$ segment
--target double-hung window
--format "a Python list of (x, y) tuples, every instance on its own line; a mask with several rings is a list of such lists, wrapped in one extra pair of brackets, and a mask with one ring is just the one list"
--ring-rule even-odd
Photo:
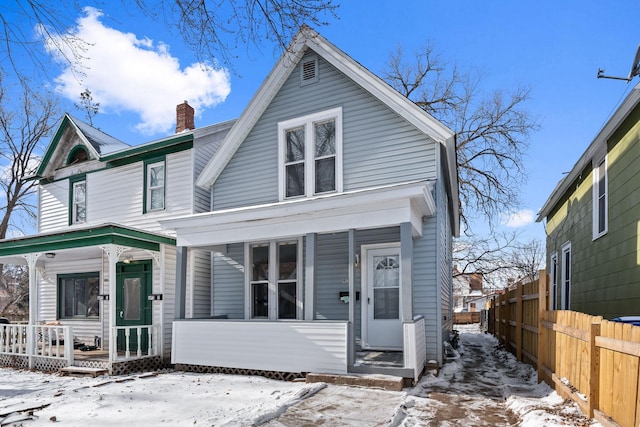
[(69, 215), (69, 224), (85, 223), (87, 219), (86, 216), (87, 201), (86, 184), (86, 179), (84, 175), (81, 176), (70, 178), (70, 201), (69, 206), (70, 210)]
[(302, 312), (300, 267), (301, 257), (301, 244), (299, 240), (290, 241), (274, 241), (247, 245), (246, 258), (249, 264), (246, 269), (248, 273), (247, 282), (247, 309), (248, 317), (252, 319), (269, 319), (273, 320), (296, 319), (300, 317)]
[(98, 298), (100, 281), (98, 272), (92, 272), (90, 273), (85, 273), (58, 275), (58, 306), (59, 318), (99, 318), (99, 303)]
[(145, 163), (145, 212), (160, 211), (165, 209), (165, 174), (166, 168), (164, 159)]
[(279, 145), (279, 190), (280, 200), (303, 197), (310, 197), (315, 195), (342, 191), (342, 108), (337, 108), (330, 110), (278, 123)]
[(569, 310), (571, 306), (571, 261), (571, 244), (572, 243), (568, 242), (563, 245), (562, 250), (562, 288), (561, 305), (561, 309), (565, 310)]
[(558, 273), (558, 256), (556, 251), (551, 256), (551, 292), (549, 304), (549, 310), (556, 310), (557, 304), (556, 298), (557, 298)]
[(593, 172), (593, 239), (596, 239), (607, 233), (608, 224), (608, 205), (607, 188), (608, 184), (607, 179), (607, 159), (606, 157), (594, 167)]

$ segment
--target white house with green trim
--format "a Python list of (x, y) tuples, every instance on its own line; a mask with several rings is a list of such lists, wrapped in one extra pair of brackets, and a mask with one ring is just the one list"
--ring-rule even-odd
[(56, 356), (58, 337), (63, 336), (67, 352), (71, 336), (90, 343), (98, 336), (113, 373), (121, 361), (134, 369), (151, 360), (173, 364), (180, 369), (215, 372), (247, 372), (282, 378), (310, 373), (387, 373), (417, 380), (428, 359), (443, 363), (443, 347), (452, 328), (452, 237), (459, 234), (459, 206), (454, 133), (310, 28), (303, 26), (238, 120), (190, 130), (193, 111), (185, 104), (178, 106), (177, 134), (132, 148), (70, 116), (65, 116), (39, 168), (39, 218), (37, 235), (0, 242), (0, 262), (29, 263), (32, 301), (29, 326), (5, 326), (11, 339), (0, 344), (0, 362), (18, 355), (31, 366), (49, 366), (58, 358), (74, 364), (86, 363), (73, 355)]
[[(383, 372), (416, 379), (428, 360), (443, 361), (443, 344), (452, 328), (452, 237), (459, 232), (459, 208), (454, 133), (310, 28), (303, 27), (270, 73), (195, 182), (211, 195), (211, 211), (160, 221), (165, 228), (176, 231), (178, 264), (188, 265), (193, 251), (206, 250), (213, 254), (210, 292), (196, 292), (185, 272), (177, 277), (177, 312), (193, 308), (195, 316), (173, 322), (172, 362), (181, 368), (193, 370), (307, 373)], [(179, 289), (194, 289), (192, 295)]]
[[(175, 232), (161, 228), (159, 220), (172, 216), (198, 213), (209, 210), (210, 194), (194, 186), (194, 181), (231, 126), (232, 122), (218, 124), (195, 131), (184, 126), (193, 122), (193, 110), (186, 102), (178, 106), (177, 135), (136, 146), (130, 146), (67, 114), (63, 118), (45, 153), (35, 177), (39, 181), (37, 234), (0, 242), (0, 262), (7, 264), (28, 264), (30, 273), (29, 325), (4, 325), (4, 337), (0, 344), (0, 363), (48, 369), (69, 365), (111, 368), (112, 372), (121, 372), (142, 366), (140, 360), (148, 365), (163, 366), (170, 357), (176, 270)], [(189, 275), (192, 283), (210, 283), (209, 253), (193, 251)], [(90, 349), (81, 358), (73, 356), (74, 339), (76, 348), (82, 343)], [(198, 133), (207, 137), (194, 140)]]

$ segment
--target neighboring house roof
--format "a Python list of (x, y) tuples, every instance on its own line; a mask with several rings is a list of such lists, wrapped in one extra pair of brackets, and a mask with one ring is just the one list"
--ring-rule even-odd
[(571, 185), (588, 164), (590, 164), (594, 159), (606, 154), (607, 146), (607, 141), (631, 112), (640, 102), (640, 84), (637, 84), (632, 90), (598, 134), (567, 175), (558, 182), (551, 195), (547, 200), (539, 212), (536, 222), (540, 222), (548, 215), (569, 189)]
[[(45, 153), (36, 173), (36, 177), (45, 177), (49, 165), (52, 160), (64, 133), (67, 128), (71, 126), (84, 145), (91, 153), (91, 158), (114, 164), (120, 164), (140, 160), (143, 156), (157, 155), (178, 151), (192, 147), (193, 141), (193, 130), (186, 131), (157, 140), (133, 146), (123, 142), (66, 113), (65, 113)], [(228, 126), (228, 122), (222, 122), (220, 126)]]
[(310, 28), (305, 25), (300, 30), (286, 51), (269, 74), (227, 136), (221, 147), (209, 161), (196, 181), (197, 185), (207, 189), (211, 187), (239, 147), (276, 95), (306, 51), (311, 49), (373, 96), (384, 102), (387, 106), (436, 142), (442, 144), (446, 150), (446, 160), (445, 169), (448, 176), (453, 222), (453, 235), (459, 235), (459, 205), (455, 142), (455, 133), (416, 105), (368, 70)]

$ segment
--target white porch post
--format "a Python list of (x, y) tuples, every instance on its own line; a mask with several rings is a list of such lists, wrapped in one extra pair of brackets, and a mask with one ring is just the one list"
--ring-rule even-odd
[(117, 354), (117, 335), (113, 333), (114, 328), (116, 325), (116, 266), (120, 255), (128, 248), (112, 244), (101, 246), (101, 248), (108, 257), (109, 268), (108, 269), (109, 295), (109, 322), (108, 326), (109, 336), (109, 354), (110, 361), (115, 361)]
[(355, 363), (355, 304), (356, 300), (355, 285), (355, 229), (349, 229), (348, 234), (348, 244), (349, 248), (348, 269), (349, 293), (349, 324), (348, 343), (347, 347), (348, 351), (348, 366), (353, 366)]
[(34, 352), (35, 348), (35, 330), (34, 325), (37, 320), (38, 310), (37, 270), (36, 269), (36, 264), (41, 253), (30, 253), (23, 255), (27, 262), (29, 274), (29, 321), (27, 335), (27, 351), (29, 367), (32, 370), (35, 366)]
[(175, 304), (175, 309), (174, 318), (179, 320), (181, 319), (185, 319), (186, 315), (186, 287), (187, 265), (187, 254), (188, 248), (183, 246), (176, 246), (176, 261)]
[(304, 314), (304, 320), (314, 320), (315, 305), (314, 299), (315, 287), (315, 275), (314, 271), (316, 244), (316, 233), (310, 233), (306, 235), (306, 248), (305, 271)]
[(401, 284), (401, 296), (402, 318), (403, 322), (408, 322), (413, 321), (412, 286), (412, 282), (413, 274), (412, 269), (413, 251), (412, 224), (409, 222), (405, 222), (400, 225), (401, 243)]

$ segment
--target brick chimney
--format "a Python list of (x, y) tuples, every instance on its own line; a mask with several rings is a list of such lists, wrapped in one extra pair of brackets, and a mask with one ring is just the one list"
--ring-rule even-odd
[(186, 100), (182, 104), (178, 104), (176, 108), (176, 133), (180, 133), (186, 130), (191, 130), (195, 128), (194, 119), (194, 109), (190, 106)]

